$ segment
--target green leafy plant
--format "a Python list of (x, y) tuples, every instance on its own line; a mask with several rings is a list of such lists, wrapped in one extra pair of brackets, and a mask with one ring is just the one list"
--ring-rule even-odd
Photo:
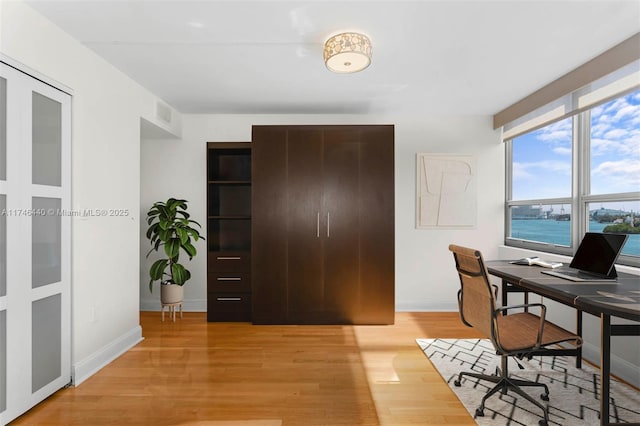
[(199, 223), (191, 219), (187, 209), (187, 200), (170, 198), (165, 202), (155, 202), (147, 213), (148, 228), (146, 235), (152, 246), (151, 250), (147, 253), (147, 258), (153, 252), (159, 252), (162, 248), (166, 257), (155, 261), (150, 268), (150, 277), (149, 288), (152, 293), (153, 281), (168, 282), (182, 286), (190, 279), (191, 274), (179, 261), (181, 251), (185, 252), (190, 261), (198, 253), (192, 241), (205, 238), (191, 225), (196, 225), (201, 228)]

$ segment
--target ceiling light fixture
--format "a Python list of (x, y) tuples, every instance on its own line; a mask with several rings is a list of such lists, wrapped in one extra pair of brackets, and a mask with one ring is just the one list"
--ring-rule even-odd
[(325, 42), (323, 55), (325, 63), (328, 69), (337, 73), (353, 73), (358, 72), (366, 68), (370, 65), (371, 61), (372, 48), (370, 39), (364, 34), (353, 32), (346, 32), (332, 36)]

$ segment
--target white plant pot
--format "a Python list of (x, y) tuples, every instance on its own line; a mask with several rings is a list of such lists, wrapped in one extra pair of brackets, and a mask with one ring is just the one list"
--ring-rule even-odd
[(167, 304), (178, 303), (183, 301), (184, 290), (183, 287), (175, 284), (166, 284), (162, 283), (160, 287), (161, 287), (161, 304)]

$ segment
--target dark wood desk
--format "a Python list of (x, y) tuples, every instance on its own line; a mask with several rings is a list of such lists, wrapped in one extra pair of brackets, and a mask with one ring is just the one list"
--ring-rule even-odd
[(611, 336), (640, 336), (640, 324), (625, 325), (611, 324), (611, 316), (640, 322), (640, 276), (620, 272), (616, 283), (586, 283), (574, 282), (551, 276), (542, 273), (543, 268), (536, 266), (511, 265), (508, 261), (486, 261), (488, 273), (502, 279), (503, 287), (503, 304), (506, 297), (505, 290), (508, 285), (524, 291), (532, 292), (574, 308), (578, 311), (578, 334), (581, 334), (581, 311), (600, 317), (601, 326), (600, 369), (601, 374), (600, 387), (600, 417), (601, 425), (609, 425), (610, 363)]

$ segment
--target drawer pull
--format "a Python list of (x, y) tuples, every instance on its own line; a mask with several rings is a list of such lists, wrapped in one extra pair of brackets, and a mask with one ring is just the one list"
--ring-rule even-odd
[(218, 255), (217, 260), (241, 260), (241, 257), (239, 256), (219, 256)]
[(217, 281), (241, 281), (241, 278), (239, 277), (219, 277), (218, 276)]
[(237, 297), (217, 297), (217, 301), (241, 301), (242, 299), (243, 298)]

